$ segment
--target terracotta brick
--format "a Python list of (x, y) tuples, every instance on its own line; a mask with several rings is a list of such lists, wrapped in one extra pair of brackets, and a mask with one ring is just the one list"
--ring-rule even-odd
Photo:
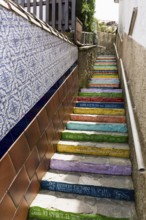
[(53, 96), (48, 102), (46, 105), (46, 109), (49, 120), (51, 119), (54, 113), (54, 109)]
[(62, 102), (62, 101), (65, 97), (65, 90), (64, 85), (61, 85), (58, 91), (58, 94), (60, 102)]
[(9, 190), (9, 192), (11, 196), (11, 197), (13, 200), (16, 207), (18, 207), (20, 202), (22, 199), (28, 187), (30, 182), (29, 179), (29, 178), (26, 171), (24, 167), (23, 167), (18, 174), (12, 185)]
[(7, 193), (1, 202), (0, 205), (0, 219), (3, 220), (9, 220), (13, 219), (14, 213), (15, 215), (16, 208), (12, 200), (8, 194)]
[(57, 90), (55, 94), (54, 94), (52, 98), (53, 98), (53, 102), (54, 112), (56, 112), (60, 104), (61, 100), (59, 98), (59, 93)]
[(40, 130), (41, 133), (43, 133), (47, 127), (49, 122), (49, 120), (46, 109), (45, 107), (38, 115), (37, 118)]
[(48, 126), (46, 130), (47, 140), (48, 138), (48, 143), (53, 139), (55, 132), (55, 131), (52, 121), (51, 121)]
[(28, 215), (28, 212), (29, 208), (25, 200), (26, 199), (23, 199), (20, 204), (15, 213), (15, 215), (13, 219), (14, 220), (26, 220)]
[(18, 140), (14, 143), (9, 151), (10, 156), (14, 166), (17, 172), (19, 171), (27, 158), (30, 152), (28, 144), (25, 136), (24, 133), (23, 133)]
[(30, 179), (31, 179), (35, 172), (38, 166), (40, 161), (39, 160), (38, 152), (36, 146), (32, 151), (25, 164), (26, 170)]
[(39, 182), (36, 175), (34, 175), (31, 182), (29, 187), (25, 196), (25, 198), (27, 202), (28, 206), (30, 206), (30, 205), (37, 194), (39, 192), (40, 186)]
[(36, 144), (41, 135), (38, 123), (36, 117), (35, 119), (29, 126), (25, 131), (25, 132), (27, 139), (30, 149), (34, 149), (33, 148)]
[(41, 160), (42, 158), (45, 154), (48, 148), (48, 142), (45, 131), (42, 136), (41, 136), (39, 141), (37, 145), (37, 147), (39, 154)]
[(60, 135), (56, 132), (53, 139), (52, 144), (53, 144), (53, 148), (54, 154), (56, 151), (57, 147), (57, 143), (58, 143), (60, 139)]
[(41, 162), (39, 166), (36, 171), (37, 177), (39, 181), (41, 180), (44, 175), (47, 171), (48, 170), (47, 161), (46, 157), (44, 157)]
[(0, 201), (4, 195), (6, 191), (9, 187), (13, 180), (16, 174), (16, 172), (13, 165), (11, 160), (8, 154), (7, 153), (0, 162)]
[(53, 142), (54, 141), (51, 141), (48, 146), (48, 149), (45, 156), (46, 156), (48, 162), (49, 159), (50, 161), (50, 159), (56, 151), (54, 151)]
[(58, 112), (56, 112), (53, 117), (52, 120), (54, 127), (55, 131), (57, 131), (59, 127), (60, 120), (59, 117)]
[(50, 120), (54, 114), (57, 110), (60, 103), (58, 92), (59, 91), (57, 91), (48, 102), (46, 106), (46, 110), (49, 118)]

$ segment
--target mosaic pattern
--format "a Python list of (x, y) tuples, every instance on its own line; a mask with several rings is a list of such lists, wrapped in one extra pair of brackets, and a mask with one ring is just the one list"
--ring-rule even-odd
[(14, 13), (7, 10), (0, 6), (0, 78), (0, 141), (23, 117), (43, 96), (65, 72), (71, 67), (78, 57), (78, 51), (76, 47), (52, 35), (38, 27), (30, 23)]

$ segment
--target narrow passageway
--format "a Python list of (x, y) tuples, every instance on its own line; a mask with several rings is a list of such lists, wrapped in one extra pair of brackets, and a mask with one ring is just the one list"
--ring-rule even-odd
[(29, 215), (29, 219), (40, 219), (45, 220), (54, 219), (63, 220), (67, 219), (90, 220), (107, 220), (118, 219), (125, 220), (136, 219), (136, 215), (134, 199), (134, 190), (131, 175), (132, 170), (130, 158), (130, 152), (128, 141), (128, 130), (126, 122), (125, 110), (123, 92), (120, 86), (116, 58), (114, 55), (103, 55), (97, 57), (96, 61), (93, 68), (93, 73), (87, 88), (81, 88), (75, 101), (75, 106), (65, 129), (62, 133), (61, 138), (57, 145), (57, 151), (50, 160), (50, 169), (43, 177), (41, 183), (41, 190), (32, 203), (30, 207)]

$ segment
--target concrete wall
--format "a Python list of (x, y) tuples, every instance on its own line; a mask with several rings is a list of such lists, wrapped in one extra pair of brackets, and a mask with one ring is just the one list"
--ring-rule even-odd
[(137, 42), (145, 47), (146, 47), (146, 27), (145, 23), (146, 17), (146, 1), (144, 0), (120, 0), (119, 3), (119, 27), (118, 25), (120, 35), (123, 36), (125, 32), (126, 33), (128, 34), (130, 24), (132, 13), (134, 7), (138, 7), (138, 11), (136, 20), (132, 36), (133, 39)]
[[(146, 0), (137, 1), (139, 0), (119, 0), (119, 21), (118, 30), (119, 34), (117, 36), (117, 45), (119, 54), (123, 61), (126, 73), (133, 105), (135, 108), (135, 112), (134, 110), (135, 115), (142, 148), (142, 152), (145, 164), (146, 166), (146, 104), (146, 98), (145, 94), (146, 90), (146, 73), (145, 75), (146, 69), (146, 27), (145, 23), (146, 17)], [(146, 176), (145, 172), (141, 174), (138, 172), (136, 159), (135, 155), (130, 126), (129, 128), (130, 140), (131, 152), (131, 156), (133, 163), (133, 177), (135, 186), (136, 204), (138, 215), (138, 219), (142, 220), (146, 220)], [(132, 35), (133, 36), (128, 36), (129, 28), (131, 20), (132, 13), (134, 7), (138, 7), (138, 11), (136, 20)]]
[(105, 49), (103, 48), (98, 47), (97, 53), (100, 54), (114, 54), (115, 52), (113, 45), (114, 42), (115, 44), (116, 39), (116, 35), (114, 34), (103, 32), (97, 32), (98, 38), (98, 45), (103, 46), (101, 47), (105, 47)]
[(96, 59), (97, 53), (97, 48), (96, 46), (92, 48), (88, 48), (86, 47), (81, 49), (80, 47), (79, 50), (78, 62), (79, 68), (79, 87), (83, 87), (87, 85), (88, 83), (88, 79), (91, 77), (93, 65)]
[[(136, 120), (141, 142), (143, 155), (145, 164), (146, 164), (146, 108), (146, 94), (145, 96), (146, 88), (146, 73), (145, 75), (146, 69), (146, 48), (145, 48), (125, 33), (123, 36), (122, 42), (118, 34), (117, 41), (117, 45), (120, 56), (123, 60), (128, 82), (129, 82), (129, 88), (132, 100), (133, 106), (137, 109), (133, 112), (135, 113)], [(134, 148), (132, 138), (131, 131), (129, 128), (130, 140), (130, 145), (132, 154), (131, 155), (133, 163), (133, 175), (135, 186), (136, 198), (136, 202), (138, 214), (138, 219), (145, 220), (146, 218), (146, 181), (145, 174), (140, 174), (137, 169), (137, 163), (136, 161)]]

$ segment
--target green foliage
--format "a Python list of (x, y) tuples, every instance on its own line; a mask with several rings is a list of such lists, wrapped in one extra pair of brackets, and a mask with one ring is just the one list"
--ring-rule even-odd
[(94, 30), (93, 24), (94, 20), (95, 6), (95, 0), (77, 0), (76, 9), (76, 13), (77, 17), (81, 20), (83, 24), (83, 28), (85, 31), (89, 31), (89, 32)]
[(106, 23), (95, 18), (94, 19), (94, 20), (97, 26), (97, 31), (111, 33), (115, 33), (117, 27), (113, 25), (114, 26), (110, 26), (106, 24)]

